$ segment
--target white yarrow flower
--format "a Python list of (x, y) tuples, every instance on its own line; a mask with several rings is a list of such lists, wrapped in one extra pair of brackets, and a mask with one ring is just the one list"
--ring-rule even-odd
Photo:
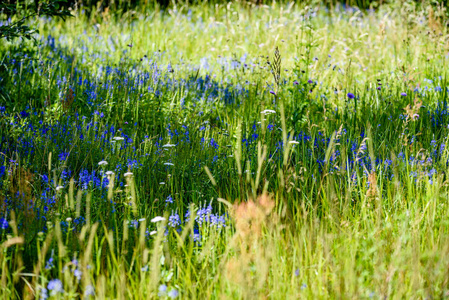
[(151, 220), (152, 223), (161, 222), (159, 221), (164, 221), (165, 219), (164, 217), (158, 216), (152, 219)]
[(101, 161), (97, 164), (100, 166), (104, 166), (108, 164), (108, 162), (103, 160), (104, 161)]
[(165, 148), (175, 147), (177, 145), (173, 144), (168, 143), (168, 144), (163, 145), (162, 147)]
[(266, 115), (269, 114), (276, 113), (276, 111), (267, 109), (265, 111), (264, 109), (261, 113)]

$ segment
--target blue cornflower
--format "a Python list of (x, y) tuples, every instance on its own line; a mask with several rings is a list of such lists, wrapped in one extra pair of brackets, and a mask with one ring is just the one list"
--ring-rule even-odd
[(406, 97), (407, 95), (404, 91), (403, 93), (402, 91), (401, 96)]
[(348, 93), (347, 96), (349, 99), (354, 99), (355, 97), (356, 96), (352, 93)]

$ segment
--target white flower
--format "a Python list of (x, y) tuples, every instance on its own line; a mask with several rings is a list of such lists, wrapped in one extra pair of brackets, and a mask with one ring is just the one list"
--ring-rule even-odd
[(159, 184), (161, 185), (165, 185), (165, 182), (160, 182)]
[(289, 141), (290, 144), (299, 144), (299, 142), (297, 141), (291, 140), (293, 141)]
[(118, 141), (124, 140), (124, 138), (122, 137), (113, 137), (113, 140)]
[(57, 186), (56, 188), (56, 192), (57, 191), (61, 190), (65, 187), (61, 186)]
[(142, 218), (137, 221), (141, 222), (145, 221), (145, 218)]
[(174, 164), (172, 163), (167, 162), (163, 164), (169, 166), (174, 166)]
[(150, 234), (151, 235), (153, 235), (157, 233), (157, 231), (153, 230), (155, 231), (151, 231)]
[(124, 175), (126, 177), (131, 176), (134, 174), (131, 172), (126, 172)]
[(267, 109), (261, 112), (261, 113), (266, 115), (269, 114), (276, 113), (276, 111)]
[(108, 164), (108, 162), (103, 160), (104, 161), (101, 161), (97, 164), (100, 166), (104, 166)]
[(162, 147), (165, 148), (175, 147), (177, 145), (173, 144), (168, 143), (168, 144), (163, 145)]
[(164, 221), (165, 219), (164, 217), (158, 216), (152, 219), (151, 220), (152, 223), (161, 222), (159, 221)]
[(112, 171), (108, 171), (104, 174), (108, 175), (112, 175), (115, 173)]

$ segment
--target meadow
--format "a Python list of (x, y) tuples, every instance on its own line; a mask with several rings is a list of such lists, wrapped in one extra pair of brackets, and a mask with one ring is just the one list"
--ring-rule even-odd
[[(0, 41), (0, 299), (449, 299), (449, 179), (446, 173), (449, 161), (448, 69), (449, 55), (448, 11), (444, 6), (425, 1), (395, 1), (372, 9), (361, 9), (340, 4), (328, 6), (318, 3), (278, 3), (259, 5), (243, 2), (189, 5), (175, 3), (165, 8), (146, 3), (129, 10), (73, 8), (71, 19), (37, 17), (28, 22), (39, 30), (33, 40)], [(0, 26), (15, 21), (0, 17)]]

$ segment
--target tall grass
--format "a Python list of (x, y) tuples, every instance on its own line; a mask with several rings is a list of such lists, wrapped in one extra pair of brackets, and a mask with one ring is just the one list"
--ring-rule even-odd
[(80, 9), (67, 21), (40, 19), (34, 21), (40, 30), (39, 44), (1, 43), (0, 96), (0, 232), (1, 298), (103, 299), (204, 298), (284, 299), (449, 298), (449, 239), (447, 175), (449, 121), (447, 103), (447, 30), (444, 6), (437, 10), (426, 3), (398, 2), (369, 12), (347, 7), (304, 6), (292, 4), (254, 6), (237, 3), (192, 6), (176, 5), (164, 11), (150, 6), (124, 13), (108, 10), (87, 14)]

